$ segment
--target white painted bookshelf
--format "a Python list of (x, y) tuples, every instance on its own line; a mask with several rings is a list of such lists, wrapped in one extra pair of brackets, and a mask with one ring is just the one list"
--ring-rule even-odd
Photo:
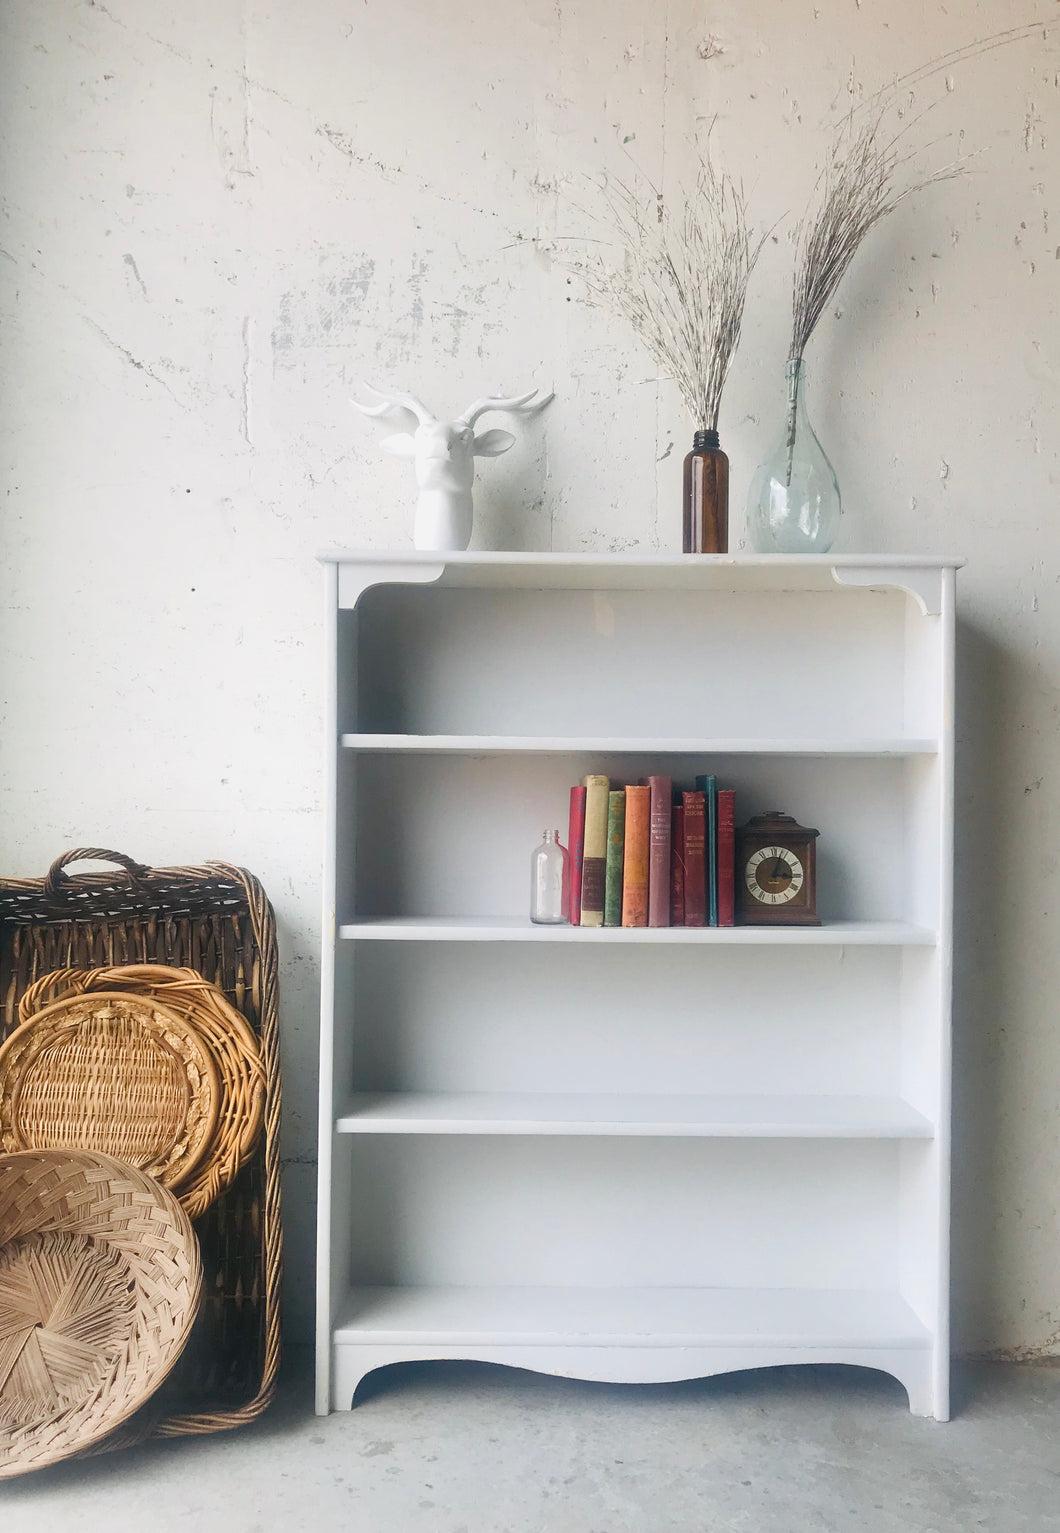
[[(348, 1409), (366, 1373), (394, 1361), (465, 1357), (597, 1380), (664, 1381), (784, 1363), (845, 1362), (884, 1370), (903, 1382), (915, 1413), (947, 1419), (954, 585), (959, 559), (629, 555), (327, 553), (329, 654), (321, 1028), (317, 1410)], [(818, 828), (818, 928), (600, 930), (529, 924), (529, 856), (545, 825), (565, 833), (569, 786), (591, 770), (626, 782), (659, 770), (685, 781), (706, 770), (737, 790), (737, 822), (777, 807)]]

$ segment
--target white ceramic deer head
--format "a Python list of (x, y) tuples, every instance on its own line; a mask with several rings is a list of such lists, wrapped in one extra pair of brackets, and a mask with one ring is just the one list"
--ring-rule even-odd
[(490, 410), (529, 415), (545, 407), (554, 396), (550, 393), (538, 399), (536, 389), (512, 398), (480, 398), (453, 421), (438, 421), (415, 396), (405, 393), (386, 394), (364, 385), (383, 402), (372, 407), (351, 401), (366, 416), (378, 418), (400, 413), (419, 422), (413, 430), (405, 430), (384, 439), (380, 445), (385, 452), (413, 460), (419, 492), (414, 521), (414, 547), (425, 551), (457, 551), (467, 549), (473, 529), (473, 503), (474, 457), (496, 456), (508, 450), (516, 440), (510, 432), (494, 429), (476, 435), (473, 427), (479, 416)]

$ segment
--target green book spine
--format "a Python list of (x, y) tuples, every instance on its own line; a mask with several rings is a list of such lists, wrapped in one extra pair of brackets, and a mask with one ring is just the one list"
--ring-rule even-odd
[(620, 926), (622, 918), (623, 870), (625, 826), (625, 790), (618, 790), (609, 792), (605, 884), (604, 926)]
[(600, 927), (603, 923), (605, 891), (609, 778), (601, 774), (589, 774), (584, 780), (586, 800), (581, 901), (581, 927)]
[(696, 788), (705, 792), (707, 896), (707, 925), (718, 926), (717, 832), (717, 784), (715, 775), (696, 776)]

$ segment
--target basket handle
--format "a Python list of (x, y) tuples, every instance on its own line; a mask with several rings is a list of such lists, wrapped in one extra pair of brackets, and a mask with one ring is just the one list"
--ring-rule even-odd
[(53, 862), (44, 880), (45, 894), (50, 897), (55, 896), (63, 885), (69, 884), (72, 880), (63, 870), (67, 864), (83, 860), (99, 860), (115, 863), (125, 869), (131, 886), (138, 891), (143, 891), (142, 877), (150, 871), (148, 867), (138, 863), (122, 853), (100, 848), (77, 848), (64, 853)]

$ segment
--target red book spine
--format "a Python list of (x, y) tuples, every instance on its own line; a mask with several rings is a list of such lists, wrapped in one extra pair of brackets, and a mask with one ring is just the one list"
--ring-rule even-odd
[(717, 794), (717, 856), (718, 926), (734, 926), (735, 902), (735, 789), (720, 789)]
[(705, 792), (697, 790), (684, 792), (682, 796), (684, 812), (685, 912), (685, 926), (703, 926), (707, 925), (706, 842)]
[(584, 841), (586, 790), (584, 784), (571, 787), (570, 798), (568, 840), (568, 849), (570, 861), (570, 925), (580, 925), (580, 918)]
[(672, 784), (669, 776), (653, 775), (648, 778), (650, 797), (649, 875), (649, 898), (648, 927), (665, 927), (670, 925), (671, 839), (671, 818)]
[(670, 896), (670, 925), (675, 926), (684, 926), (685, 922), (684, 822), (684, 809), (682, 804), (674, 804), (671, 811), (671, 873)]

